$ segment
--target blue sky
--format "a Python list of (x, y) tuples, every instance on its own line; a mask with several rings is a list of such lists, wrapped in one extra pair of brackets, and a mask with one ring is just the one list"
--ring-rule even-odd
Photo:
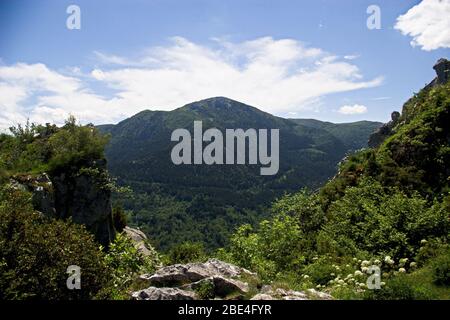
[[(450, 56), (449, 0), (427, 0), (423, 2), (406, 0), (368, 1), (361, 0), (281, 1), (242, 0), (221, 1), (211, 0), (147, 1), (141, 0), (107, 1), (1, 0), (0, 6), (0, 127), (29, 118), (40, 122), (50, 120), (56, 121), (68, 113), (74, 114), (84, 122), (105, 123), (118, 121), (143, 109), (170, 110), (192, 101), (216, 95), (234, 98), (280, 116), (317, 119), (336, 122), (366, 120), (388, 121), (392, 110), (400, 110), (403, 102), (435, 77), (432, 67), (438, 58)], [(69, 30), (66, 26), (66, 9), (72, 3), (81, 8), (81, 30)], [(381, 10), (381, 30), (368, 30), (366, 7), (375, 3)], [(399, 17), (406, 14), (403, 23), (395, 28)]]

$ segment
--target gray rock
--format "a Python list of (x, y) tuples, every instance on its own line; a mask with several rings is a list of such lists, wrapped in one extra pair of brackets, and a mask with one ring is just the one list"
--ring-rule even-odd
[(212, 283), (215, 296), (224, 297), (231, 294), (235, 293), (244, 294), (249, 292), (249, 287), (247, 283), (238, 280), (222, 277), (224, 276), (212, 276), (190, 284), (182, 286), (181, 289), (186, 289), (195, 290), (206, 282)]
[(257, 294), (253, 297), (249, 300), (276, 300), (275, 298), (268, 294), (262, 293), (258, 293), (260, 294)]
[(180, 286), (189, 283), (195, 282), (210, 277), (234, 278), (244, 274), (256, 275), (247, 270), (216, 259), (211, 259), (204, 263), (177, 264), (161, 268), (153, 275), (142, 275), (141, 280), (147, 280), (149, 285), (160, 287), (167, 287)]
[(184, 290), (177, 288), (162, 288), (150, 287), (146, 289), (132, 293), (132, 298), (136, 300), (193, 300), (197, 298), (194, 292)]
[(141, 231), (137, 229), (126, 226), (123, 231), (127, 237), (129, 237), (135, 244), (137, 248), (142, 254), (146, 256), (150, 256), (154, 257), (157, 256), (156, 250), (151, 246), (148, 242), (147, 236)]

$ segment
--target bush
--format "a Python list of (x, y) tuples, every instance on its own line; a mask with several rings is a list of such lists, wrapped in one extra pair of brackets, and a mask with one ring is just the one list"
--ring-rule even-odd
[[(108, 270), (103, 261), (103, 254), (99, 249), (92, 236), (87, 232), (83, 226), (59, 220), (49, 220), (33, 210), (30, 202), (31, 194), (3, 187), (0, 191), (0, 300), (19, 299), (40, 299), (59, 300), (88, 299), (93, 298), (108, 281)], [(69, 290), (66, 285), (68, 275), (67, 268), (72, 265), (81, 267), (81, 290)]]
[(140, 252), (133, 241), (123, 233), (118, 233), (115, 239), (110, 245), (109, 249), (104, 259), (106, 265), (109, 269), (111, 273), (111, 278), (108, 284), (96, 298), (121, 299), (126, 299), (128, 296), (128, 292), (136, 280), (139, 273), (153, 273), (159, 265), (159, 260), (155, 252), (155, 256), (146, 256)]
[(407, 274), (398, 274), (387, 281), (385, 286), (378, 290), (367, 290), (365, 293), (365, 299), (374, 300), (372, 299), (381, 300), (428, 300), (434, 298), (434, 294), (428, 285), (416, 280), (415, 278)]
[(125, 212), (122, 206), (114, 206), (112, 211), (113, 219), (113, 223), (116, 230), (116, 231), (121, 232), (122, 232), (125, 227), (127, 226), (127, 217)]
[(430, 206), (427, 201), (416, 194), (409, 196), (395, 188), (385, 188), (378, 182), (368, 179), (362, 179), (358, 186), (347, 188), (343, 197), (332, 204), (328, 211), (329, 220), (324, 228), (325, 235), (320, 239), (332, 239), (332, 245), (347, 254), (354, 255), (362, 251), (367, 252), (371, 255), (390, 255), (398, 258), (405, 257), (413, 257), (418, 251), (421, 239), (432, 237), (447, 236), (449, 229), (448, 213), (442, 205), (436, 202)]
[(171, 264), (183, 263), (194, 262), (203, 262), (206, 258), (206, 254), (203, 245), (204, 244), (192, 242), (185, 242), (174, 247), (169, 251), (168, 256), (168, 263)]
[(450, 286), (450, 250), (446, 250), (448, 251), (440, 255), (431, 261), (431, 263), (433, 274), (433, 282), (438, 285), (446, 286)]

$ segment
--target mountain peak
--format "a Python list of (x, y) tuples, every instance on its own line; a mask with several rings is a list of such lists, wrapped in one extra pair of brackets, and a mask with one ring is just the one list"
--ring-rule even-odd
[(204, 107), (220, 109), (224, 109), (236, 107), (250, 107), (250, 106), (243, 103), (226, 97), (220, 96), (216, 97), (213, 97), (194, 102), (188, 104), (183, 107), (186, 107), (192, 109), (204, 108)]

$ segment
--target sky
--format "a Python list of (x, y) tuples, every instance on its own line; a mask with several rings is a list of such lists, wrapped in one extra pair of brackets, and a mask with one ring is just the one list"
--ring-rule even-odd
[[(334, 122), (350, 122), (362, 120), (388, 121), (392, 111), (399, 110), (407, 99), (435, 77), (433, 66), (440, 57), (450, 58), (450, 0), (309, 0), (280, 0), (274, 1), (252, 0), (126, 0), (0, 0), (0, 129), (30, 120), (39, 123), (53, 122), (59, 124), (72, 113), (83, 123), (116, 123), (143, 110), (172, 110), (194, 101), (216, 96), (223, 96), (240, 101), (279, 116), (293, 118), (310, 118)], [(71, 7), (75, 4), (80, 11), (78, 20)], [(72, 28), (79, 21), (79, 28)]]

